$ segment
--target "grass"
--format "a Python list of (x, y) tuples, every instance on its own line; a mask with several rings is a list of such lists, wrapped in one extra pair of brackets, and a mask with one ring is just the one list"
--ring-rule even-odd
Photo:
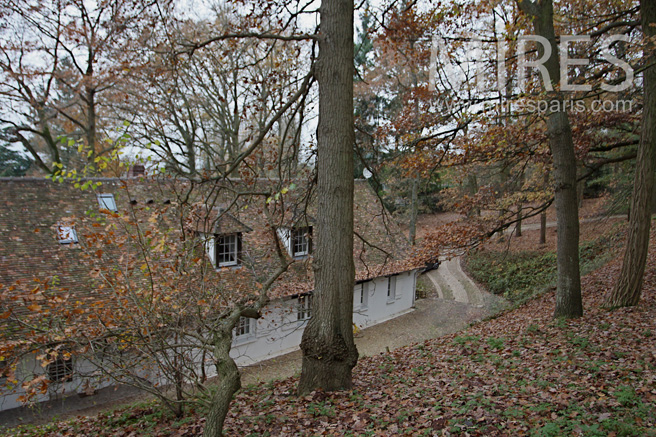
[[(555, 286), (557, 275), (557, 260), (555, 251), (524, 251), (516, 252), (508, 251), (500, 252), (492, 250), (480, 249), (467, 256), (467, 269), (477, 282), (484, 284), (490, 292), (503, 297), (514, 303), (522, 303)], [(612, 226), (610, 230), (593, 240), (581, 243), (579, 251), (581, 274), (584, 275), (600, 267), (606, 263), (617, 253), (617, 249), (621, 246), (621, 232), (618, 226)]]
[(480, 250), (469, 255), (467, 262), (468, 270), (479, 283), (485, 284), (490, 292), (501, 296), (513, 302), (520, 302), (529, 298), (541, 290), (549, 288), (554, 282), (556, 277), (556, 258), (555, 253), (524, 252), (514, 253), (508, 252), (501, 256), (496, 252)]

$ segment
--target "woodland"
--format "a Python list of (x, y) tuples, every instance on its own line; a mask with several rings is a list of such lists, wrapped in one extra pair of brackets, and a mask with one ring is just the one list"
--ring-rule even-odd
[[(22, 358), (36, 353), (44, 368), (57, 360), (139, 352), (170, 376), (173, 390), (155, 390), (157, 402), (33, 430), (17, 428), (16, 435), (257, 435), (331, 434), (335, 435), (653, 435), (655, 424), (654, 273), (652, 219), (656, 165), (656, 3), (649, 0), (579, 0), (363, 1), (337, 0), (284, 2), (244, 0), (202, 2), (163, 0), (6, 0), (0, 7), (0, 176), (45, 178), (83, 190), (99, 190), (102, 177), (120, 177), (138, 163), (155, 184), (179, 187), (174, 208), (135, 208), (128, 214), (106, 211), (79, 224), (89, 277), (120, 306), (81, 305), (52, 278), (0, 284), (0, 319), (10, 327), (0, 333), (0, 367), (7, 385), (24, 390), (26, 403), (50, 388), (45, 375), (18, 382), (14, 371)], [(453, 335), (370, 358), (360, 358), (353, 339), (354, 244), (370, 245), (353, 227), (353, 180), (364, 177), (387, 207), (381, 215), (404, 223), (410, 248), (402, 257), (421, 266), (453, 253), (494, 251), (493, 240), (512, 232), (503, 253), (513, 252), (513, 239), (535, 237), (536, 246), (552, 249), (553, 277), (536, 293), (510, 310)], [(212, 278), (187, 223), (216, 206), (215, 186), (227, 187), (221, 214), (248, 207), (267, 217), (271, 230), (290, 205), (306, 211), (308, 199), (316, 196), (313, 311), (301, 344), (303, 362), (300, 377), (242, 389), (238, 367), (229, 355), (233, 332), (241, 317), (259, 318), (274, 289), (296, 263), (278, 250), (246, 290)], [(614, 254), (611, 262), (588, 273), (579, 217), (583, 199), (602, 196), (629, 219), (600, 251)], [(210, 382), (189, 369), (185, 357), (201, 343), (219, 374)], [(465, 218), (417, 234), (419, 213), (454, 211)], [(104, 369), (109, 377), (139, 385), (122, 364)], [(554, 211), (557, 239), (548, 241), (547, 211)], [(541, 230), (521, 232), (526, 220), (540, 220)], [(480, 283), (491, 289), (493, 276), (480, 270)], [(128, 243), (139, 249), (118, 258)], [(194, 300), (179, 291), (194, 290)]]

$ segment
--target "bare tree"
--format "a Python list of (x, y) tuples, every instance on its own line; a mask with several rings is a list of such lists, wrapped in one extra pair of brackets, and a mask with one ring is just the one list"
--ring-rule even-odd
[[(141, 31), (156, 24), (152, 0), (125, 0), (92, 4), (79, 0), (11, 0), (3, 3), (0, 18), (3, 22), (0, 43), (0, 98), (4, 104), (0, 115), (4, 140), (21, 144), (31, 155), (38, 167), (46, 173), (53, 173), (61, 166), (80, 168), (113, 148), (102, 141), (102, 129), (109, 126), (103, 106), (115, 87), (131, 69), (139, 68), (140, 62), (139, 46), (147, 36)], [(78, 141), (84, 142), (86, 150), (83, 156), (78, 156)], [(165, 8), (167, 2), (161, 2), (160, 7)]]

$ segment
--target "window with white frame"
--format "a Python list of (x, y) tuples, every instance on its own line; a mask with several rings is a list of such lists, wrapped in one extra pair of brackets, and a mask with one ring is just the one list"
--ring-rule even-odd
[(250, 338), (255, 335), (255, 329), (254, 322), (255, 320), (251, 318), (241, 317), (240, 318), (235, 329), (235, 339), (240, 340)]
[(278, 236), (282, 244), (291, 256), (297, 258), (306, 257), (312, 253), (312, 227), (300, 227), (296, 228), (278, 228), (277, 231)]
[(295, 257), (299, 257), (306, 256), (310, 254), (310, 245), (311, 227), (303, 227), (301, 228), (293, 228), (291, 234), (291, 254)]
[(73, 244), (78, 243), (78, 238), (75, 226), (71, 225), (57, 225), (57, 239), (60, 244)]
[(241, 234), (231, 234), (229, 235), (220, 235), (216, 236), (216, 240), (214, 245), (215, 251), (215, 261), (217, 267), (224, 267), (235, 266), (239, 264), (241, 244)]
[(110, 193), (103, 193), (97, 195), (98, 202), (101, 209), (105, 209), (114, 212), (118, 211), (115, 200), (114, 195)]
[(297, 297), (297, 320), (302, 321), (310, 319), (311, 315), (311, 310), (312, 310), (311, 306), (312, 302), (311, 295), (306, 295)]
[(360, 284), (359, 297), (359, 305), (360, 309), (367, 309), (368, 305), (368, 297), (369, 293), (368, 286), (369, 282), (364, 282)]
[(396, 298), (396, 281), (397, 277), (395, 276), (390, 276), (389, 278), (388, 276), (387, 293), (387, 299), (388, 303), (393, 302)]

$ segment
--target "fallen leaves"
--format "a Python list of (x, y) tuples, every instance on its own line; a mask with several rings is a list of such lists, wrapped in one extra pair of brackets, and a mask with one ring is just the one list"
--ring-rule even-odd
[[(643, 289), (643, 299), (638, 307), (609, 311), (600, 307), (619, 270), (620, 258), (583, 278), (585, 316), (575, 320), (552, 320), (554, 292), (545, 294), (497, 317), (477, 324), (462, 332), (372, 357), (362, 358), (354, 370), (354, 390), (336, 393), (315, 392), (303, 397), (294, 396), (297, 380), (293, 378), (245, 388), (236, 396), (226, 421), (226, 435), (266, 434), (284, 436), (311, 435), (453, 435), (490, 436), (554, 435), (656, 435), (656, 354), (653, 344), (656, 326), (656, 254), (652, 248)], [(190, 413), (182, 421), (161, 413), (159, 406), (153, 405), (120, 410), (107, 417), (82, 418), (50, 428), (46, 435), (140, 435), (148, 428), (151, 435), (194, 436), (201, 434), (204, 423), (201, 413)]]

